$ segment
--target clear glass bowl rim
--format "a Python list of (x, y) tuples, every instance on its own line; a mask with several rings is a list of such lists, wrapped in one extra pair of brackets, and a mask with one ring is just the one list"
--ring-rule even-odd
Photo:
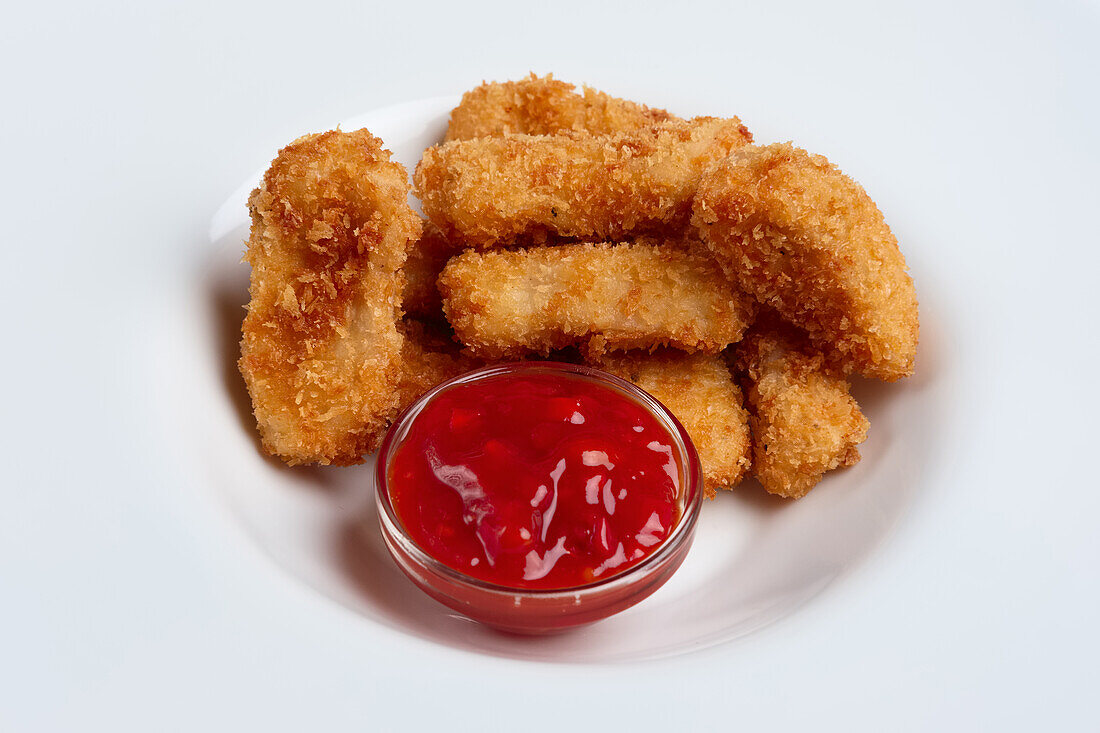
[[(687, 432), (675, 416), (656, 398), (630, 382), (593, 367), (553, 361), (524, 361), (481, 367), (440, 383), (426, 392), (399, 415), (386, 434), (378, 452), (375, 468), (376, 501), (383, 527), (411, 558), (428, 570), (456, 584), (511, 598), (524, 597), (547, 599), (568, 598), (598, 592), (610, 592), (638, 581), (663, 565), (693, 534), (699, 515), (703, 496), (701, 467), (696, 449)], [(408, 431), (408, 426), (436, 396), (454, 386), (507, 374), (524, 373), (565, 373), (602, 383), (626, 395), (648, 409), (668, 430), (679, 453), (687, 480), (683, 514), (670, 535), (655, 552), (624, 572), (599, 581), (566, 588), (544, 589), (526, 589), (496, 584), (467, 575), (445, 564), (424, 551), (405, 531), (390, 502), (387, 477), (390, 455)]]

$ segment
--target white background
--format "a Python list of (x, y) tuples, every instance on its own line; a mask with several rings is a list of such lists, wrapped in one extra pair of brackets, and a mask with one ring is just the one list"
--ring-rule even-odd
[[(1097, 730), (1100, 481), (1096, 478), (1098, 205), (1098, 97), (1100, 9), (1081, 3), (760, 4), (589, 3), (349, 3), (23, 4), (5, 9), (0, 27), (3, 376), (2, 444), (6, 449), (0, 513), (0, 730), (148, 730), (603, 729)], [(955, 406), (943, 416), (944, 445), (927, 471), (921, 498), (868, 561), (801, 611), (747, 639), (671, 660), (626, 666), (545, 665), (471, 655), (373, 627), (298, 583), (252, 548), (213, 502), (159, 407), (171, 395), (168, 303), (189, 281), (215, 208), (286, 141), (378, 106), (463, 91), (485, 78), (512, 78), (545, 71), (682, 113), (737, 114), (764, 140), (790, 139), (836, 160), (874, 195), (903, 243), (922, 295), (948, 315), (946, 372)]]

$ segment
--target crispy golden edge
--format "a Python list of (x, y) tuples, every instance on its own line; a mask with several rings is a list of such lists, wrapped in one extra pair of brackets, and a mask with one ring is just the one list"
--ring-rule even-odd
[(648, 392), (669, 409), (685, 428), (697, 450), (703, 471), (704, 487), (708, 497), (713, 497), (718, 489), (732, 489), (740, 482), (750, 467), (752, 452), (748, 413), (744, 406), (742, 393), (732, 379), (726, 363), (720, 355), (706, 354), (686, 354), (667, 350), (651, 354), (634, 352), (592, 360), (593, 365), (629, 381)]
[(848, 368), (889, 382), (912, 374), (919, 331), (916, 293), (897, 242), (876, 205), (859, 185), (826, 160), (786, 143), (742, 148), (711, 169), (702, 179), (694, 204), (693, 223), (722, 266), (751, 294), (806, 330), (819, 346), (835, 351)]
[(828, 470), (856, 464), (861, 458), (857, 446), (865, 440), (869, 424), (850, 394), (848, 382), (802, 334), (775, 319), (764, 318), (754, 326), (744, 340), (733, 349), (736, 371), (742, 383), (751, 415), (754, 473), (767, 492), (788, 498), (800, 498), (816, 485)]
[(668, 112), (614, 97), (587, 87), (580, 93), (575, 92), (573, 85), (554, 79), (552, 75), (538, 77), (532, 73), (527, 78), (517, 81), (484, 83), (463, 95), (461, 102), (452, 112), (445, 140), (450, 141), (509, 134), (550, 135), (565, 131), (582, 131), (597, 135), (639, 132), (659, 123), (677, 119)]
[(584, 133), (566, 133), (549, 136), (511, 135), (449, 142), (427, 149), (415, 172), (416, 190), (427, 216), (438, 226), (447, 239), (469, 246), (488, 247), (522, 241), (538, 242), (550, 237), (568, 237), (592, 240), (618, 240), (637, 233), (665, 234), (682, 230), (687, 223), (699, 178), (706, 167), (752, 139), (738, 119), (697, 118), (691, 121), (670, 121), (643, 133), (594, 136)]
[(688, 351), (702, 350), (713, 353), (738, 340), (753, 317), (753, 305), (709, 259), (677, 247), (636, 242), (632, 244), (577, 244), (522, 250), (467, 251), (451, 259), (438, 279), (446, 315), (459, 337), (476, 354), (486, 359), (518, 358), (533, 352), (545, 355), (555, 349), (577, 345), (594, 357), (605, 351), (672, 346)]
[(403, 341), (396, 326), (400, 313), (401, 269), (409, 241), (419, 236), (420, 220), (408, 205), (407, 173), (366, 129), (352, 132), (333, 131), (303, 137), (282, 149), (249, 199), (252, 227), (245, 258), (252, 266), (248, 312), (243, 325), (240, 367), (252, 399), (264, 449), (290, 463), (354, 464), (375, 448), (396, 407), (397, 364)]
[(419, 239), (411, 243), (404, 268), (405, 284), (403, 295), (403, 306), (406, 314), (423, 319), (443, 319), (442, 300), (437, 287), (437, 279), (448, 260), (463, 248), (448, 241), (436, 227), (429, 222), (424, 222), (423, 233)]

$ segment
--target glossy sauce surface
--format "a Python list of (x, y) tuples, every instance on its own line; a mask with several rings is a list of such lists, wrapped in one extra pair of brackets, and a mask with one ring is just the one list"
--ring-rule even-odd
[(393, 510), (413, 540), (430, 555), (461, 573), (504, 586), (528, 589), (570, 588), (605, 579), (636, 565), (659, 548), (681, 518), (683, 502), (679, 456), (671, 434), (647, 409), (616, 390), (581, 376), (542, 373), (530, 375), (505, 374), (451, 387), (437, 395), (412, 422), (409, 432), (393, 454), (387, 477)]

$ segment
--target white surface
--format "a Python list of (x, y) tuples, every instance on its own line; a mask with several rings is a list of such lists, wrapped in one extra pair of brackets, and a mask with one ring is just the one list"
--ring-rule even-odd
[[(1092, 470), (1097, 407), (1096, 248), (1098, 13), (1095, 5), (768, 5), (764, 7), (569, 4), (522, 12), (515, 4), (245, 6), (192, 3), (179, 9), (93, 5), (8, 11), (0, 50), (4, 79), (4, 171), (0, 191), (6, 228), (3, 444), (8, 448), (0, 533), (0, 730), (568, 729), (613, 719), (634, 728), (1095, 730), (1100, 714), (1092, 698), (1098, 678), (1098, 484)], [(929, 405), (919, 384), (883, 398), (883, 411), (912, 396), (939, 424), (909, 501), (890, 534), (846, 575), (796, 612), (756, 633), (685, 656), (629, 665), (547, 664), (459, 651), (351, 613), (272, 562), (226, 506), (227, 492), (192, 439), (225, 397), (195, 392), (196, 375), (180, 378), (201, 321), (175, 318), (218, 263), (207, 258), (210, 218), (236, 186), (292, 137), (395, 102), (457, 93), (485, 77), (509, 78), (542, 70), (685, 113), (739, 114), (761, 140), (789, 138), (834, 160), (866, 186), (885, 212), (911, 264), (924, 308), (924, 344), (932, 350)], [(872, 413), (873, 443), (903, 435)]]

